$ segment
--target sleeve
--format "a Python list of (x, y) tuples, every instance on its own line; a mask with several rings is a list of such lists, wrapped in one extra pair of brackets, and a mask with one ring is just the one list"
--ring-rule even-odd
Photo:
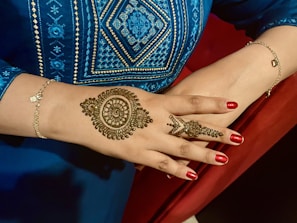
[(268, 29), (277, 26), (286, 25), (297, 26), (297, 0), (228, 0), (213, 0), (212, 13), (213, 13), (225, 21), (235, 25), (236, 29), (241, 29), (245, 30), (247, 35), (253, 38), (256, 38), (262, 33)]
[(25, 71), (17, 67), (12, 66), (3, 60), (0, 59), (0, 100), (1, 100), (7, 89), (15, 78), (17, 76), (20, 74), (25, 72)]

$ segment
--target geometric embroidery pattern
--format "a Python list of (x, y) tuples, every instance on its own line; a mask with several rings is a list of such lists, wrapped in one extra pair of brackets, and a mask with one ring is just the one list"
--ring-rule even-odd
[[(58, 81), (70, 82), (75, 84), (104, 86), (117, 85), (128, 85), (155, 92), (171, 84), (178, 75), (199, 38), (200, 34), (199, 26), (203, 27), (202, 20), (203, 12), (199, 11), (202, 1), (198, 0), (120, 0), (116, 1), (106, 0), (70, 0), (66, 1), (54, 0), (29, 0), (35, 4), (31, 4), (32, 23), (35, 39), (39, 64), (40, 73), (50, 78), (54, 78)], [(201, 21), (193, 21), (194, 17)], [(38, 41), (42, 35), (42, 41)], [(43, 11), (39, 12), (41, 7)]]

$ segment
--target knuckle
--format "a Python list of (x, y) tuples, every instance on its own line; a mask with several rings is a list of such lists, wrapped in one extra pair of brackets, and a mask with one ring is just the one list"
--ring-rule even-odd
[(208, 164), (213, 163), (213, 151), (209, 150), (206, 150), (206, 151), (204, 158), (204, 162), (206, 163), (210, 163)]
[(193, 106), (195, 108), (200, 106), (202, 102), (201, 98), (198, 96), (191, 96), (189, 100), (189, 101), (192, 107)]
[(215, 111), (218, 113), (223, 113), (227, 111), (228, 111), (225, 100), (218, 100), (220, 101), (216, 101), (215, 104)]
[(183, 166), (187, 166), (188, 165), (190, 161), (188, 160), (177, 160), (177, 163)]
[(218, 136), (220, 140), (225, 141), (226, 141), (226, 136), (230, 135), (229, 134), (229, 131), (226, 129), (222, 129), (218, 130), (218, 132), (222, 133)]
[(167, 171), (169, 168), (169, 160), (168, 159), (165, 159), (161, 160), (158, 164), (158, 169), (162, 171)]
[(187, 143), (183, 144), (182, 144), (179, 149), (180, 149), (180, 154), (183, 156), (187, 155), (189, 153), (190, 149), (190, 145)]
[(178, 165), (177, 166), (174, 172), (175, 177), (176, 176), (181, 177), (183, 176), (184, 169), (184, 165), (180, 164)]
[(219, 113), (226, 110), (226, 109), (223, 103), (214, 102), (213, 108), (214, 106), (214, 111)]

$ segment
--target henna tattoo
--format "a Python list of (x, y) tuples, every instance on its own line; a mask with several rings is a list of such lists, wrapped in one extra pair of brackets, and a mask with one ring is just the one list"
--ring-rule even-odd
[(153, 121), (149, 116), (149, 112), (142, 108), (136, 95), (132, 92), (125, 89), (119, 88), (114, 88), (99, 94), (97, 98), (91, 98), (87, 99), (79, 105), (83, 108), (82, 112), (87, 116), (90, 116), (93, 124), (95, 127), (101, 134), (109, 139), (118, 140), (122, 140), (127, 138), (138, 128), (143, 128)]
[(171, 134), (175, 136), (179, 136), (184, 133), (190, 138), (195, 138), (199, 136), (200, 135), (205, 135), (216, 138), (220, 136), (223, 136), (223, 133), (219, 131), (206, 127), (202, 126), (198, 121), (193, 121), (193, 120), (186, 122), (182, 119), (181, 118), (170, 115), (169, 117), (171, 120), (173, 124), (166, 124), (169, 126), (173, 127), (169, 134)]

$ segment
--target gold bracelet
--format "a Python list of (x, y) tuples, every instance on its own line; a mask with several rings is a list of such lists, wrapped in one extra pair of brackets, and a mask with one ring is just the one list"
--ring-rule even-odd
[(253, 42), (251, 41), (246, 44), (247, 46), (251, 45), (256, 44), (263, 46), (269, 50), (273, 56), (274, 57), (271, 61), (272, 68), (273, 67), (277, 67), (278, 69), (278, 74), (276, 79), (272, 85), (266, 92), (266, 96), (269, 97), (271, 94), (272, 89), (279, 83), (281, 79), (281, 75), (282, 71), (280, 61), (275, 51), (270, 48), (267, 44), (261, 41), (255, 41)]
[(32, 103), (36, 103), (35, 105), (34, 118), (33, 123), (33, 127), (37, 136), (40, 138), (44, 139), (48, 139), (40, 133), (39, 128), (39, 124), (40, 108), (41, 104), (40, 103), (43, 97), (43, 94), (48, 85), (54, 81), (55, 81), (54, 79), (50, 79), (45, 82), (40, 90), (34, 95), (30, 97), (30, 102)]

